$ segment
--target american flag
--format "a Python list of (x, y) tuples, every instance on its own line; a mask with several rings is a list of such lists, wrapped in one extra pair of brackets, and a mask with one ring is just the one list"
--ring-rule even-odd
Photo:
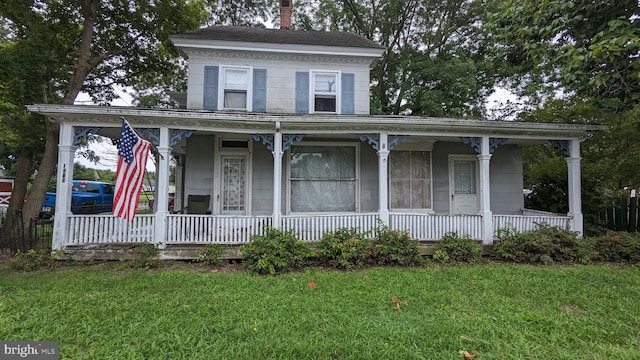
[(121, 135), (118, 154), (118, 160), (113, 211), (114, 215), (125, 219), (132, 222), (137, 208), (149, 151), (151, 143), (139, 137), (126, 120), (123, 119)]

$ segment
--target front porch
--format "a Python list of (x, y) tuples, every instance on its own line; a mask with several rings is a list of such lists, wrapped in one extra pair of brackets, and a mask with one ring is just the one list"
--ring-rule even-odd
[[(163, 221), (154, 215), (137, 215), (132, 223), (126, 221), (111, 215), (70, 215), (68, 237), (63, 239), (60, 243), (54, 242), (54, 249), (106, 244), (152, 243), (161, 248), (171, 245), (196, 245), (217, 244), (240, 245), (250, 242), (252, 236), (264, 234), (265, 227), (275, 227), (295, 232), (300, 240), (311, 242), (319, 241), (325, 233), (334, 231), (340, 228), (357, 228), (362, 232), (375, 231), (380, 218), (378, 213), (355, 214), (347, 213), (324, 215), (281, 215), (280, 223), (276, 224), (271, 216), (225, 216), (168, 214)], [(571, 216), (564, 216), (548, 213), (523, 211), (523, 215), (492, 215), (491, 222), (484, 222), (482, 215), (416, 214), (406, 213), (390, 213), (388, 226), (392, 230), (402, 231), (407, 230), (411, 237), (423, 242), (439, 241), (446, 233), (452, 232), (469, 236), (475, 240), (482, 241), (484, 232), (494, 234), (497, 230), (508, 227), (518, 232), (533, 230), (539, 224), (543, 223), (564, 229), (570, 229), (572, 220)], [(490, 224), (491, 229), (483, 229), (483, 224)], [(491, 244), (485, 240), (484, 244)]]
[[(408, 231), (410, 236), (424, 242), (439, 241), (448, 231), (466, 235), (486, 245), (492, 245), (497, 230), (508, 226), (517, 231), (533, 230), (539, 222), (583, 233), (580, 185), (580, 138), (601, 128), (585, 125), (542, 124), (393, 116), (273, 114), (66, 106), (34, 105), (29, 108), (61, 123), (53, 249), (102, 244), (154, 243), (161, 247), (212, 244), (243, 244), (264, 233), (265, 226), (293, 231), (302, 241), (319, 241), (325, 233), (341, 228), (357, 228), (362, 232), (374, 230), (380, 222), (393, 230)], [(71, 184), (75, 152), (82, 138), (91, 133), (118, 139), (121, 117), (125, 117), (156, 146), (156, 184), (154, 214), (139, 214), (131, 224), (110, 215), (75, 215), (70, 212)], [(550, 143), (564, 153), (567, 163), (569, 213), (564, 215), (523, 211), (522, 147)], [(175, 162), (175, 208), (189, 207), (188, 196), (205, 196), (210, 202), (200, 214), (175, 214), (169, 212), (170, 160)]]

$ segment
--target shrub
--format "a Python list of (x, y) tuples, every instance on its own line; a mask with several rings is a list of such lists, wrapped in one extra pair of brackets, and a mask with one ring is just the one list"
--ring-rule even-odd
[(146, 242), (143, 243), (138, 245), (137, 244), (134, 250), (135, 257), (131, 263), (131, 267), (135, 269), (147, 269), (156, 268), (160, 265), (160, 261), (158, 249), (157, 245)]
[(322, 263), (332, 267), (346, 269), (354, 269), (362, 267), (366, 264), (371, 253), (371, 244), (364, 234), (359, 233), (358, 229), (353, 228), (349, 229), (341, 228), (331, 233), (325, 233), (321, 241), (317, 244), (316, 248), (319, 254), (319, 258)]
[(200, 262), (204, 263), (208, 265), (219, 265), (222, 261), (222, 256), (226, 247), (225, 245), (219, 244), (208, 244), (204, 250), (192, 261), (195, 262)]
[(543, 264), (549, 264), (555, 262), (570, 263), (574, 262), (581, 263), (590, 263), (592, 255), (591, 240), (578, 238), (577, 233), (544, 224), (539, 224), (537, 229), (532, 231), (517, 233), (512, 229), (507, 228), (498, 230), (497, 235), (497, 242), (494, 248), (494, 252), (497, 258), (520, 263)]
[(594, 246), (595, 258), (604, 261), (612, 261), (616, 262), (623, 261), (636, 262), (640, 261), (640, 234), (636, 233), (620, 232), (615, 232), (611, 231), (606, 233), (603, 235), (594, 239)]
[(311, 256), (311, 252), (307, 244), (301, 241), (290, 231), (284, 231), (274, 228), (266, 227), (264, 236), (253, 236), (251, 242), (240, 249), (243, 255), (243, 263), (249, 271), (261, 274), (275, 274), (299, 268), (305, 265), (307, 258)]
[(442, 239), (435, 244), (433, 259), (443, 263), (477, 263), (481, 261), (481, 246), (467, 235), (459, 236), (456, 232), (445, 233)]
[(55, 264), (55, 260), (58, 253), (56, 252), (52, 254), (49, 250), (40, 249), (42, 250), (29, 249), (27, 252), (22, 252), (18, 250), (14, 257), (9, 260), (9, 268), (20, 271), (35, 271), (44, 268), (53, 267)]
[(375, 231), (376, 235), (372, 241), (372, 259), (376, 264), (385, 265), (396, 265), (409, 266), (419, 264), (424, 260), (418, 250), (418, 241), (410, 237), (408, 231), (402, 231), (390, 230), (389, 227), (379, 222), (378, 226)]

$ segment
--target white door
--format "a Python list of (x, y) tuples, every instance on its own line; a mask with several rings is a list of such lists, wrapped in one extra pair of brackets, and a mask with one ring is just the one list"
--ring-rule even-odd
[(451, 209), (451, 213), (456, 214), (476, 214), (478, 210), (477, 171), (477, 159), (473, 156), (452, 156), (449, 163), (450, 183)]
[(221, 158), (221, 172), (220, 213), (230, 215), (243, 215), (246, 213), (247, 191), (247, 155), (223, 155)]

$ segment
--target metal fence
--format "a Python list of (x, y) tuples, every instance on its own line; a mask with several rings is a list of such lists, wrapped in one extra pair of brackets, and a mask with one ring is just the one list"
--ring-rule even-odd
[[(19, 250), (25, 252), (31, 249), (50, 250), (52, 246), (53, 223), (54, 221), (53, 217), (49, 218), (40, 218), (28, 220), (28, 231), (23, 231), (26, 223), (22, 216), (22, 212), (18, 212), (14, 228), (13, 236), (3, 236), (0, 239), (0, 252), (9, 252), (14, 253)], [(8, 225), (6, 221), (7, 215), (7, 207), (0, 207), (0, 234), (4, 234), (4, 227)]]

